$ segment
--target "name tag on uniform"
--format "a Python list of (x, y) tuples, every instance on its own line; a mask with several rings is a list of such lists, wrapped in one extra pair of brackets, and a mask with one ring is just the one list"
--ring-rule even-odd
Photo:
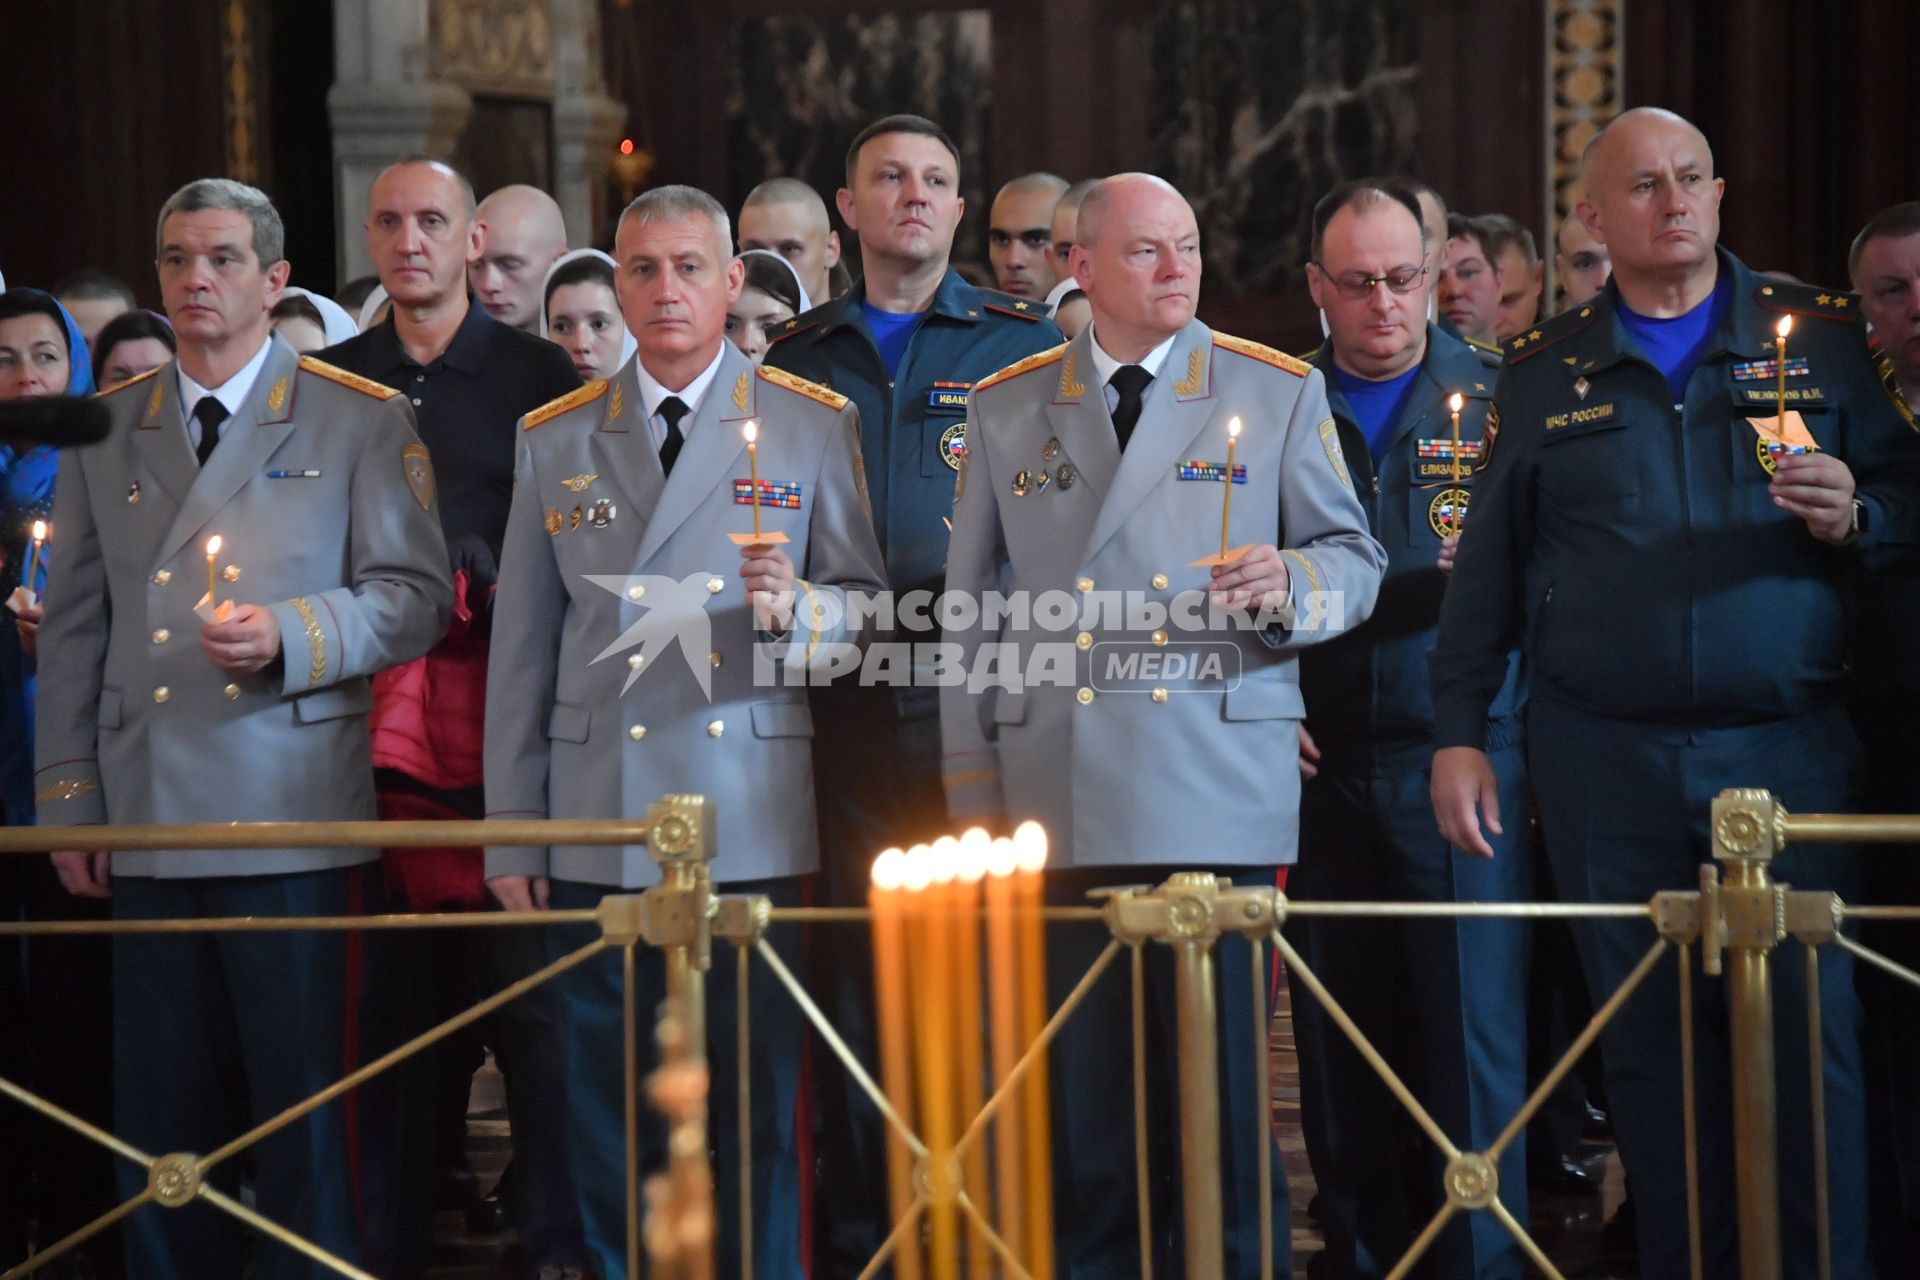
[[(1754, 384), (1732, 388), (1736, 404), (1742, 406), (1775, 406), (1782, 397), (1777, 385)], [(1784, 399), (1787, 404), (1811, 407), (1828, 405), (1829, 400), (1823, 389), (1817, 386), (1788, 386), (1784, 391)]]
[(935, 381), (929, 393), (928, 408), (935, 411), (964, 413), (969, 408), (971, 383)]
[(1593, 423), (1612, 420), (1616, 413), (1616, 403), (1609, 402), (1604, 404), (1579, 408), (1565, 413), (1547, 415), (1545, 423), (1546, 430), (1550, 432), (1571, 427), (1577, 427)]
[[(1177, 465), (1176, 472), (1177, 478), (1182, 481), (1222, 482), (1225, 476), (1225, 464), (1202, 461), (1188, 461)], [(1233, 468), (1233, 483), (1243, 485), (1247, 483), (1247, 472), (1245, 464), (1235, 464)]]
[[(759, 506), (797, 510), (801, 508), (802, 486), (800, 482), (762, 480), (759, 483)], [(734, 483), (734, 502), (738, 505), (754, 505), (754, 493), (752, 480), (736, 479)]]
[[(1448, 480), (1454, 476), (1456, 461), (1454, 443), (1451, 438), (1416, 439), (1415, 475), (1418, 480)], [(1482, 443), (1479, 439), (1469, 440), (1464, 439), (1459, 442), (1458, 463), (1461, 471), (1473, 471), (1482, 455)]]

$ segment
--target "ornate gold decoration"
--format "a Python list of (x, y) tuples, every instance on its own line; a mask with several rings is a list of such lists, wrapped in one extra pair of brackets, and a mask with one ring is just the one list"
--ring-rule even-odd
[(1174, 384), (1174, 389), (1179, 396), (1192, 396), (1200, 393), (1203, 383), (1205, 348), (1197, 347), (1190, 352), (1186, 377)]
[(154, 1159), (149, 1175), (149, 1187), (156, 1203), (169, 1208), (178, 1208), (193, 1201), (199, 1193), (201, 1182), (195, 1157), (187, 1154), (171, 1154)]
[(288, 378), (283, 375), (273, 385), (269, 393), (267, 403), (270, 412), (279, 413), (285, 405), (289, 382)]
[(96, 783), (87, 779), (77, 779), (58, 782), (43, 786), (35, 791), (34, 800), (36, 806), (55, 801), (69, 801), (79, 796), (97, 791), (98, 787)]
[(301, 619), (309, 646), (310, 662), (308, 681), (310, 687), (319, 687), (325, 677), (327, 666), (327, 655), (325, 634), (311, 605), (305, 597), (295, 597), (292, 602)]
[(597, 473), (587, 473), (566, 478), (562, 482), (567, 489), (574, 492), (580, 492), (584, 490), (597, 480)]
[(732, 393), (732, 401), (736, 408), (742, 412), (747, 410), (749, 402), (751, 372), (743, 372), (737, 381)]
[(435, 77), (472, 89), (493, 93), (551, 92), (554, 79), (553, 51), (549, 16), (544, 0), (433, 0), (428, 9), (430, 63)]
[(224, 119), (227, 135), (227, 176), (251, 184), (258, 184), (259, 176), (253, 138), (257, 127), (257, 108), (254, 89), (254, 52), (250, 29), (248, 0), (228, 0), (224, 10), (221, 32), (221, 50), (224, 78)]
[(1077, 400), (1086, 393), (1086, 385), (1079, 380), (1076, 374), (1076, 357), (1069, 353), (1063, 360), (1060, 378), (1059, 393), (1061, 398)]
[[(1550, 242), (1578, 198), (1577, 181), (1582, 152), (1594, 135), (1623, 109), (1624, 0), (1548, 0), (1544, 105), (1547, 189), (1544, 193), (1545, 234)], [(1546, 297), (1550, 304), (1558, 289), (1551, 254), (1547, 256)]]

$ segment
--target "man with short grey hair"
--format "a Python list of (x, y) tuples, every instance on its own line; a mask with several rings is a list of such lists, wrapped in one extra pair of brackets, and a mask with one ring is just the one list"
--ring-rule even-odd
[[(268, 314), (288, 276), (281, 219), (261, 191), (222, 178), (186, 185), (164, 205), (157, 232), (159, 286), (179, 344), (178, 358), (104, 396), (112, 430), (102, 443), (62, 457), (54, 519), (61, 534), (61, 572), (52, 579), (39, 641), (37, 802), (45, 825), (335, 821), (375, 817), (367, 719), (371, 675), (426, 652), (451, 615), (451, 588), (431, 466), (405, 403), (394, 392), (294, 351), (269, 331)], [(113, 942), (116, 1133), (144, 1152), (208, 1153), (231, 1139), (236, 1106), (258, 1125), (333, 1083), (342, 1072), (348, 954), (342, 933), (250, 932), (212, 935), (126, 934)], [(257, 848), (114, 853), (67, 849), (51, 855), (69, 892), (111, 899), (117, 920), (348, 915), (375, 850)], [(349, 1263), (358, 1257), (342, 1108), (329, 1105), (250, 1148), (257, 1211)], [(252, 1233), (208, 1204), (136, 1210), (123, 1227), (131, 1274), (182, 1280), (243, 1274)], [(250, 1274), (282, 1280), (323, 1271), (285, 1246), (260, 1240)], [(149, 1170), (121, 1164), (124, 1194), (146, 1189)], [(214, 1185), (234, 1194), (238, 1172), (229, 1161), (211, 1173)]]
[[(725, 316), (745, 280), (719, 203), (689, 187), (660, 187), (630, 204), (615, 233), (616, 293), (638, 352), (611, 380), (597, 381), (524, 416), (495, 617), (484, 745), (488, 817), (607, 819), (638, 813), (667, 793), (701, 793), (724, 815), (712, 876), (717, 887), (798, 905), (801, 879), (819, 867), (806, 678), (862, 639), (847, 621), (846, 595), (883, 590), (886, 577), (860, 478), (858, 413), (843, 396), (769, 366), (756, 368), (724, 335)], [(707, 1016), (718, 1223), (751, 1221), (755, 1275), (786, 1280), (802, 1273), (795, 1115), (802, 1026), (796, 1009), (759, 965), (751, 972), (752, 1120), (735, 1108), (736, 957), (716, 947)], [(601, 1276), (626, 1275), (620, 1030), (624, 1016), (620, 958), (611, 951), (559, 977), (555, 987), (568, 1068), (569, 1152), (590, 1252)], [(607, 895), (655, 884), (659, 873), (643, 848), (490, 847), (485, 864), (492, 892), (510, 909), (593, 908)], [(646, 1019), (666, 992), (662, 954), (641, 948), (633, 1001)], [(752, 1141), (753, 1202), (738, 1202), (741, 1126)], [(740, 1230), (721, 1232), (718, 1274), (739, 1275)], [(642, 1126), (642, 1168), (662, 1160), (664, 1134), (653, 1122)], [(547, 933), (555, 960), (588, 940), (572, 926)], [(785, 538), (736, 547), (728, 536), (762, 527)], [(757, 423), (758, 514), (744, 431)], [(798, 940), (770, 935), (786, 951)]]

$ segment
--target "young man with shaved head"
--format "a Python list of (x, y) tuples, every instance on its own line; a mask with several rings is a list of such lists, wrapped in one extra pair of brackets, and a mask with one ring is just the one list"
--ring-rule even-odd
[(998, 289), (1011, 295), (1037, 300), (1045, 299), (1058, 281), (1047, 252), (1052, 240), (1052, 221), (1055, 208), (1068, 185), (1062, 178), (1038, 171), (1015, 178), (1004, 185), (994, 199), (989, 216), (988, 250)]
[[(1489, 714), (1518, 640), (1529, 668), (1529, 774), (1557, 886), (1573, 902), (1646, 904), (1657, 892), (1697, 888), (1709, 845), (1709, 806), (1723, 788), (1765, 788), (1795, 812), (1852, 812), (1863, 800), (1861, 750), (1844, 708), (1851, 576), (1898, 561), (1919, 531), (1920, 445), (1876, 382), (1854, 297), (1758, 276), (1718, 244), (1722, 184), (1701, 131), (1669, 111), (1641, 107), (1613, 120), (1587, 149), (1580, 219), (1612, 255), (1613, 278), (1597, 297), (1511, 341), (1473, 506), (1447, 593), (1432, 666), (1437, 740), (1431, 791), (1441, 829), (1454, 844), (1489, 857), (1504, 825), (1524, 822), (1498, 791)], [(1690, 1274), (1678, 981), (1671, 963), (1659, 965), (1607, 1028), (1604, 1061), (1613, 1120), (1637, 1208), (1642, 1275), (1674, 1280)], [(1833, 1275), (1868, 1276), (1858, 1005), (1849, 955), (1829, 947), (1819, 965)], [(1780, 1108), (1780, 1220), (1787, 1276), (1815, 1274), (1815, 1233), (1803, 944), (1789, 940), (1776, 951), (1772, 972)], [(1693, 982), (1701, 1237), (1707, 1277), (1738, 1275), (1725, 988)], [(1657, 937), (1644, 921), (1592, 921), (1575, 934), (1596, 1006), (1620, 987)], [(1858, 849), (1827, 846), (1775, 858), (1778, 880), (1854, 898), (1861, 876)], [(1776, 421), (1776, 322), (1794, 321), (1786, 352), (1787, 424)]]
[(495, 319), (536, 335), (540, 334), (541, 290), (551, 264), (568, 250), (567, 234), (560, 206), (548, 193), (521, 183), (496, 190), (479, 205), (476, 220), (480, 236), (480, 255), (470, 269), (471, 285), (489, 314)]
[[(1040, 821), (1051, 837), (1047, 892), (1052, 905), (1084, 904), (1089, 889), (1203, 872), (1227, 885), (1272, 887), (1277, 864), (1293, 862), (1299, 808), (1297, 652), (1366, 619), (1386, 559), (1354, 491), (1318, 370), (1273, 350), (1210, 330), (1195, 318), (1201, 283), (1199, 234), (1191, 206), (1164, 180), (1139, 172), (1104, 179), (1082, 204), (1071, 264), (1094, 318), (1073, 342), (1005, 369), (978, 387), (947, 569), (949, 592), (1079, 602), (1070, 633), (983, 620), (945, 632), (964, 672), (993, 652), (1029, 673), (1042, 656), (1073, 674), (979, 693), (951, 685), (941, 690), (947, 802), (955, 823)], [(1156, 1275), (1257, 1277), (1264, 1246), (1288, 1257), (1286, 1179), (1271, 1183), (1272, 1238), (1262, 1242), (1257, 1168), (1270, 1135), (1251, 1072), (1257, 1041), (1244, 1015), (1222, 1018), (1223, 1235), (1198, 1241), (1138, 1222), (1128, 1053), (1115, 1051), (1113, 1029), (1129, 1021), (1126, 983), (1097, 984), (1053, 1044), (1056, 1274), (1067, 1280), (1139, 1275), (1142, 1232), (1152, 1234)], [(1170, 950), (1150, 947), (1146, 965), (1148, 1072), (1170, 1082), (1176, 1074)], [(1104, 923), (1050, 930), (1046, 960), (1050, 1008), (1062, 1001), (1112, 939)], [(1173, 1091), (1151, 1094), (1146, 1129), (1157, 1206), (1176, 1200)], [(1227, 938), (1218, 957), (1220, 1010), (1244, 1010), (1255, 999), (1246, 944)], [(1172, 657), (1161, 680), (1117, 676), (1107, 655), (1123, 650)], [(1231, 467), (1224, 460), (1233, 415), (1244, 426)], [(1230, 536), (1222, 537), (1225, 484), (1234, 483)], [(1220, 545), (1233, 549), (1208, 568), (1191, 563)], [(1164, 630), (1128, 624), (1164, 610)]]
[(740, 210), (738, 231), (740, 251), (759, 249), (774, 252), (787, 261), (799, 277), (813, 306), (831, 300), (833, 271), (840, 261), (841, 245), (837, 231), (832, 230), (825, 202), (812, 187), (796, 179), (781, 177), (762, 182), (750, 192)]

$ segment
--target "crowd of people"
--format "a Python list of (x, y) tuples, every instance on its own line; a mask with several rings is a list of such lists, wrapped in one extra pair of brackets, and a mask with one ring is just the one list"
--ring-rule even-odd
[[(864, 905), (873, 856), (969, 826), (1041, 820), (1052, 839), (1049, 902), (1198, 869), (1312, 900), (1628, 903), (1698, 886), (1710, 798), (1725, 786), (1767, 787), (1796, 810), (1915, 810), (1920, 638), (1920, 202), (1876, 214), (1851, 247), (1851, 292), (1754, 270), (1717, 243), (1723, 184), (1697, 127), (1644, 107), (1613, 120), (1587, 148), (1578, 207), (1554, 232), (1556, 300), (1534, 235), (1507, 215), (1463, 216), (1413, 176), (1355, 178), (1318, 201), (1305, 276), (1326, 340), (1298, 358), (1200, 323), (1201, 237), (1189, 202), (1157, 176), (1015, 177), (987, 211), (988, 281), (956, 267), (960, 153), (934, 121), (888, 115), (853, 140), (834, 205), (860, 259), (853, 277), (822, 193), (788, 177), (759, 185), (735, 213), (689, 186), (649, 189), (623, 211), (609, 252), (576, 247), (551, 196), (519, 185), (484, 198), (443, 159), (400, 157), (371, 184), (364, 227), (373, 274), (326, 295), (290, 286), (281, 215), (262, 191), (219, 177), (182, 186), (156, 217), (157, 313), (99, 271), (0, 289), (0, 402), (95, 395), (111, 426), (98, 444), (0, 438), (0, 792), (8, 825), (632, 817), (669, 792), (715, 800), (717, 888), (786, 904)], [(487, 995), (564, 960), (552, 982), (206, 1171), (209, 1184), (373, 1275), (424, 1276), (441, 1207), (511, 1230), (534, 1280), (626, 1274), (622, 962), (575, 926), (8, 938), (0, 964), (0, 1075), (151, 1154), (209, 1152)], [(1288, 939), (1461, 1151), (1488, 1149), (1556, 1054), (1655, 940), (1648, 921), (1293, 919)], [(770, 1278), (859, 1274), (888, 1235), (884, 1122), (766, 971), (715, 947), (707, 1015), (719, 1268)], [(0, 920), (83, 921), (583, 909), (658, 881), (644, 848), (502, 846), (432, 849), (65, 850), (0, 860)], [(1786, 1274), (1816, 1274), (1816, 1204), (1828, 1205), (1833, 1276), (1902, 1275), (1920, 1219), (1907, 990), (1820, 957), (1821, 1061), (1809, 1061), (1799, 942), (1774, 965)], [(1154, 948), (1145, 965), (1152, 1221), (1139, 1222), (1125, 976), (1099, 982), (1052, 1045), (1055, 1258), (1063, 1278), (1181, 1273), (1172, 957)], [(1598, 1195), (1582, 1132), (1610, 1131), (1629, 1180), (1609, 1264), (1652, 1278), (1690, 1274), (1678, 974), (1658, 970), (1496, 1171), (1499, 1201), (1525, 1224), (1529, 1194)], [(1443, 1160), (1316, 1000), (1293, 996), (1320, 1277), (1385, 1276), (1446, 1200)], [(0, 1265), (13, 1266), (148, 1188), (148, 1170), (0, 1100)], [(1276, 1176), (1260, 1239), (1260, 1115), (1245, 938), (1220, 942), (1224, 1275), (1289, 1274), (1288, 1187)], [(172, 1278), (320, 1276), (324, 1266), (205, 1204), (142, 1206), (41, 1274)], [(1738, 1275), (1724, 999), (1693, 983), (1699, 1237), (1706, 1276)], [(875, 1060), (874, 957), (861, 931), (773, 927), (855, 1055)], [(468, 1086), (487, 1049), (504, 1075), (513, 1163), (488, 1200), (463, 1165)], [(1528, 1264), (1506, 1226), (1460, 1214), (1429, 1242), (1431, 1275), (1516, 1280)], [(1790, 853), (1777, 870), (1797, 887), (1910, 898), (1914, 879), (1828, 846)], [(1108, 942), (1104, 924), (1053, 930), (1045, 983), (1057, 1006)], [(1070, 602), (1065, 628), (974, 606), (993, 597)], [(663, 961), (640, 947), (634, 997), (644, 1020), (664, 994)], [(1824, 1199), (1815, 1190), (1809, 1082), (1824, 1088)], [(735, 1079), (740, 995), (753, 1016), (748, 1083)], [(664, 1134), (642, 1123), (642, 1169), (662, 1164)]]

